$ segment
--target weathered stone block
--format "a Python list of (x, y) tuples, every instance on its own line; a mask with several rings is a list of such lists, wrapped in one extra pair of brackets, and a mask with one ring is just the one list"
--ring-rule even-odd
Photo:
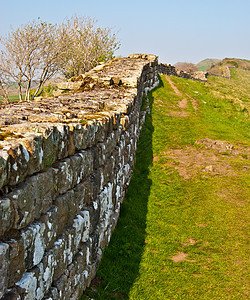
[(0, 275), (1, 273), (0, 280), (0, 296), (1, 298), (4, 294), (8, 286), (8, 277), (10, 260), (9, 259), (9, 245), (4, 243), (0, 243)]
[(73, 187), (73, 171), (70, 158), (68, 158), (61, 161), (59, 162), (54, 165), (53, 170), (55, 173), (56, 182), (57, 190), (59, 194), (63, 194)]
[(63, 161), (59, 162), (53, 166), (53, 170), (55, 175), (57, 192), (60, 194), (64, 194), (67, 191), (73, 188), (75, 185), (80, 183), (85, 177), (89, 175), (89, 174), (93, 168), (93, 159), (94, 161), (93, 155), (91, 151), (82, 151), (78, 153), (78, 154), (65, 159)]
[(9, 155), (7, 151), (1, 150), (0, 151), (0, 189), (7, 183), (8, 179), (8, 171), (9, 159)]
[[(72, 149), (79, 150), (77, 151), (82, 150), (87, 148), (87, 143), (86, 139), (87, 133), (87, 128), (78, 123), (74, 124), (70, 124), (70, 132), (73, 134), (70, 134), (69, 144), (69, 148)], [(73, 150), (69, 151), (72, 152), (73, 152)]]
[(93, 198), (93, 187), (89, 180), (85, 180), (85, 181), (77, 185), (76, 186), (73, 191), (74, 191), (74, 199), (76, 203), (76, 207), (78, 208), (77, 212), (90, 205)]
[(38, 219), (42, 213), (48, 211), (52, 204), (52, 202), (55, 196), (54, 179), (53, 174), (51, 168), (47, 171), (28, 178), (26, 182), (19, 185), (13, 192), (8, 195), (10, 199), (13, 204), (14, 222), (13, 228), (20, 229), (26, 226), (34, 220), (35, 218)]
[(46, 250), (52, 247), (55, 241), (56, 241), (58, 229), (59, 218), (58, 217), (58, 207), (56, 206), (52, 206), (52, 207), (48, 212), (41, 216), (40, 221), (41, 223), (45, 224), (44, 237), (45, 248)]
[(21, 297), (21, 299), (27, 300), (31, 299), (35, 299), (40, 300), (43, 298), (44, 294), (44, 290), (43, 283), (41, 280), (40, 272), (39, 268), (34, 268), (34, 269), (28, 272), (24, 273), (20, 281), (17, 282), (15, 286), (16, 286), (17, 290)]
[(8, 289), (4, 295), (1, 299), (4, 300), (21, 300), (21, 297), (15, 289)]
[(100, 142), (104, 141), (107, 136), (109, 128), (109, 120), (108, 122), (107, 118), (105, 118), (100, 121), (96, 122), (96, 129), (95, 127), (96, 134), (95, 132), (96, 138), (96, 142)]
[(22, 239), (16, 240), (13, 239), (7, 242), (9, 246), (9, 254), (10, 264), (8, 278), (9, 276), (8, 286), (13, 286), (15, 282), (19, 281), (21, 279), (22, 275), (25, 271), (25, 262), (24, 258), (25, 254), (24, 247)]
[(3, 234), (13, 226), (14, 218), (14, 213), (13, 209), (11, 205), (11, 200), (7, 198), (2, 198), (4, 199), (0, 199), (0, 236), (5, 235)]
[(98, 198), (98, 200), (100, 208), (100, 218), (102, 218), (104, 217), (104, 213), (108, 211), (113, 209), (113, 183), (108, 183), (108, 184), (99, 195)]
[(42, 167), (43, 155), (43, 149), (42, 151), (44, 138), (41, 134), (36, 133), (36, 134), (29, 133), (31, 134), (26, 134), (25, 138), (20, 141), (22, 145), (26, 148), (29, 154), (28, 169), (28, 174), (33, 174), (36, 172), (40, 171)]
[(43, 299), (44, 300), (58, 300), (59, 298), (59, 296), (57, 288), (53, 287), (51, 288), (50, 289), (48, 293), (47, 293)]
[(82, 237), (81, 241), (84, 243), (88, 241), (90, 234), (90, 223), (91, 225), (90, 215), (89, 211), (85, 210), (86, 211), (81, 211), (81, 213), (80, 214), (83, 219), (83, 228)]
[(65, 226), (73, 224), (72, 223), (73, 219), (76, 214), (77, 210), (74, 199), (74, 192), (75, 191), (71, 190), (66, 193), (56, 198), (55, 202), (54, 203), (58, 208), (58, 230), (57, 235), (60, 235), (63, 231)]
[(64, 274), (58, 279), (53, 283), (56, 288), (57, 288), (58, 292), (58, 299), (64, 299), (62, 300), (70, 299), (70, 297), (71, 291), (70, 293), (69, 288), (67, 282), (68, 284), (68, 279), (67, 275), (68, 271), (66, 274)]
[(30, 226), (26, 229), (22, 230), (21, 234), (24, 245), (25, 254), (24, 259), (25, 257), (25, 266), (26, 270), (27, 270), (38, 264), (42, 260), (45, 250), (45, 225), (46, 224), (38, 222), (40, 223), (35, 223)]
[(28, 273), (24, 273), (21, 280), (18, 282), (16, 284), (17, 289), (22, 299), (36, 299), (37, 277), (32, 273), (30, 272)]

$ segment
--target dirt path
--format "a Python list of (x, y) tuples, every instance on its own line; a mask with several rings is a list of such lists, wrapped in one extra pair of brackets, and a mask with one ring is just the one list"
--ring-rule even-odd
[[(198, 102), (197, 100), (193, 98), (189, 95), (185, 93), (184, 98), (182, 100), (178, 102), (178, 107), (184, 110), (188, 108), (188, 99), (186, 98), (187, 96), (190, 100), (194, 110), (197, 111), (198, 109)], [(167, 75), (165, 75), (165, 76), (171, 87), (174, 91), (177, 96), (183, 97), (183, 93), (177, 88), (171, 79), (171, 77)], [(185, 114), (182, 116), (186, 116), (189, 114)]]
[[(244, 157), (249, 157), (250, 153), (250, 149), (239, 146), (232, 145), (225, 141), (206, 138), (206, 139), (196, 141), (196, 143), (199, 147), (188, 146), (183, 149), (174, 149), (162, 153), (162, 157), (167, 157), (178, 163), (176, 165), (170, 161), (168, 162), (168, 166), (172, 166), (184, 180), (188, 180), (198, 176), (207, 177), (235, 176), (239, 173), (249, 171), (249, 161)], [(165, 75), (166, 79), (176, 95), (182, 98), (176, 105), (180, 110), (170, 110), (167, 114), (173, 117), (186, 117), (190, 116), (190, 112), (188, 110), (188, 101), (189, 99), (195, 112), (198, 111), (199, 102), (186, 93), (180, 91), (172, 81), (171, 76)], [(235, 166), (235, 164), (231, 161), (235, 159), (239, 159), (243, 162), (240, 168)], [(156, 161), (161, 157), (154, 157), (154, 161)]]

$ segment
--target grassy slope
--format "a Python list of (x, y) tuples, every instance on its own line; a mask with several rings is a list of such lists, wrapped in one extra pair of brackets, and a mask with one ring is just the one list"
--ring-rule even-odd
[(250, 61), (245, 59), (229, 58), (225, 58), (207, 70), (210, 73), (219, 75), (226, 76), (226, 73), (225, 68), (229, 66), (231, 71), (233, 66), (233, 68), (237, 68), (250, 71)]
[(196, 64), (197, 67), (199, 71), (206, 71), (213, 65), (219, 62), (221, 60), (219, 59), (205, 59)]
[[(161, 86), (153, 92), (149, 99), (155, 99), (152, 108), (152, 116), (148, 116), (139, 142), (135, 169), (117, 227), (113, 235), (109, 246), (106, 250), (98, 271), (99, 284), (88, 290), (83, 299), (90, 296), (97, 299), (249, 299), (249, 290), (247, 272), (247, 265), (249, 261), (248, 243), (249, 215), (249, 174), (242, 171), (242, 167), (248, 164), (246, 156), (233, 158), (231, 162), (237, 173), (232, 176), (198, 176), (185, 180), (174, 168), (179, 162), (166, 156), (166, 151), (191, 147), (196, 148), (195, 141), (202, 138), (220, 139), (233, 143), (237, 149), (238, 145), (250, 146), (248, 112), (250, 75), (243, 70), (235, 69), (232, 80), (210, 77), (207, 84), (175, 77), (170, 77), (180, 91), (189, 95), (199, 101), (199, 111), (195, 112), (190, 102), (187, 109), (190, 114), (187, 118), (170, 116), (168, 112), (181, 110), (176, 104), (181, 98), (174, 93), (171, 87), (163, 76)], [(179, 253), (188, 253), (188, 259), (177, 263), (169, 259)], [(195, 243), (186, 243), (191, 240)]]

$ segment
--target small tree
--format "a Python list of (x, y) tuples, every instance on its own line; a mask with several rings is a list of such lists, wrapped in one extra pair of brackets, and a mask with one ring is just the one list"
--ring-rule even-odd
[(106, 61), (114, 57), (114, 52), (119, 48), (120, 44), (117, 40), (116, 33), (112, 33), (111, 29), (107, 27), (106, 28), (96, 27), (97, 21), (89, 17), (79, 16), (72, 16), (72, 17), (59, 26), (58, 34), (61, 48), (59, 59), (60, 68), (64, 75), (68, 78), (73, 76), (77, 76), (89, 70), (102, 61)]
[(67, 77), (75, 76), (89, 70), (98, 64), (98, 62), (107, 60), (113, 58), (114, 53), (119, 47), (119, 42), (116, 41), (116, 34), (112, 33), (110, 28), (106, 28), (96, 27), (96, 21), (88, 17), (82, 17), (74, 16), (67, 20), (62, 24), (58, 26), (43, 22), (39, 19), (20, 26), (17, 30), (13, 30), (5, 37), (0, 39), (0, 41), (4, 48), (0, 53), (0, 72), (5, 77), (17, 83), (18, 89), (19, 99), (22, 100), (22, 87), (25, 86), (25, 100), (29, 100), (32, 83), (35, 79), (38, 80), (38, 85), (33, 95), (32, 99), (40, 93), (46, 81), (56, 74), (59, 70)]
[(38, 19), (38, 21), (33, 20), (32, 22), (23, 25), (16, 30), (12, 30), (6, 37), (1, 39), (1, 42), (4, 47), (0, 54), (0, 68), (4, 74), (5, 74), (11, 79), (18, 83), (19, 91), (19, 99), (22, 100), (22, 83), (26, 81), (26, 87), (25, 100), (29, 100), (32, 82), (35, 78), (39, 78), (39, 84), (33, 96), (34, 97), (38, 94), (45, 82), (55, 74), (58, 69), (57, 64), (57, 60), (58, 50), (55, 32), (56, 29), (54, 25), (49, 24)]

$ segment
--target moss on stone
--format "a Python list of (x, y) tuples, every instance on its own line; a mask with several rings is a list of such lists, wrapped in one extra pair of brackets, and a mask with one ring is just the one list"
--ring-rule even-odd
[(8, 139), (9, 138), (18, 138), (16, 139), (20, 138), (24, 138), (25, 137), (19, 134), (15, 134), (14, 132), (6, 131), (4, 132), (0, 132), (0, 141), (3, 141)]

